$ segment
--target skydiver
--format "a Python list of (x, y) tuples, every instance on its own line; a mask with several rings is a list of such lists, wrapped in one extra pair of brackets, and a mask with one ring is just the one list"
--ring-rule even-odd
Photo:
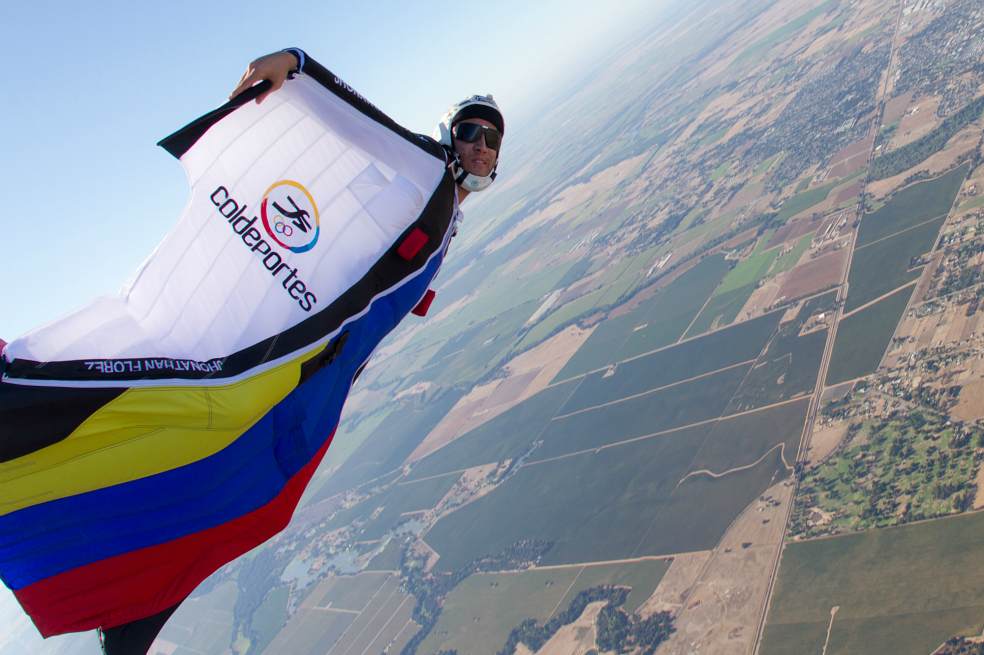
[[(470, 193), (485, 190), (495, 178), (499, 152), (504, 131), (504, 117), (491, 95), (474, 95), (451, 106), (434, 129), (433, 138), (441, 143), (449, 153), (449, 167), (457, 183), (457, 199), (460, 204)], [(270, 81), (271, 87), (256, 98), (258, 104), (279, 88), (294, 74), (303, 71), (306, 55), (301, 49), (290, 48), (285, 50), (260, 57), (249, 64), (239, 82), (229, 97), (234, 97), (251, 87), (265, 80)]]

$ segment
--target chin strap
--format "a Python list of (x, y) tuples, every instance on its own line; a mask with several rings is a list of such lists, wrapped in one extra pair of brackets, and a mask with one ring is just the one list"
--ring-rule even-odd
[(459, 157), (456, 152), (450, 149), (446, 148), (449, 155), (449, 162), (448, 166), (457, 184), (469, 192), (478, 192), (487, 189), (495, 179), (496, 175), (497, 162), (492, 171), (488, 176), (480, 176), (469, 173), (461, 166)]

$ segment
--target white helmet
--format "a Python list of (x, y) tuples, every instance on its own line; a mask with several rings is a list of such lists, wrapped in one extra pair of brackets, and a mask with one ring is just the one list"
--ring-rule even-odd
[(495, 166), (488, 176), (480, 176), (467, 172), (462, 168), (454, 151), (452, 139), (452, 129), (454, 125), (463, 120), (470, 118), (481, 118), (489, 121), (498, 129), (500, 133), (504, 134), (504, 117), (490, 93), (489, 95), (474, 95), (451, 106), (441, 119), (433, 133), (433, 137), (442, 144), (451, 150), (454, 158), (451, 164), (451, 170), (457, 184), (470, 192), (480, 191), (486, 189), (496, 177), (496, 168), (498, 164), (498, 152)]

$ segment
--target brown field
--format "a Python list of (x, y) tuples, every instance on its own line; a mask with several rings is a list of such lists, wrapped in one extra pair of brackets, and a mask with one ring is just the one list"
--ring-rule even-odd
[(772, 567), (781, 545), (785, 514), (793, 492), (791, 481), (785, 481), (772, 486), (744, 510), (731, 526), (701, 571), (698, 580), (680, 596), (684, 603), (676, 616), (676, 632), (660, 648), (659, 653), (672, 655), (733, 655), (737, 653), (751, 653), (757, 636), (756, 629), (764, 609)]
[(830, 177), (837, 178), (846, 177), (854, 173), (863, 168), (867, 161), (869, 153), (865, 152), (846, 159), (841, 160), (832, 166), (830, 172)]
[(842, 249), (823, 255), (800, 265), (790, 271), (779, 295), (788, 299), (800, 297), (814, 293), (840, 283), (847, 256), (847, 249)]
[(857, 196), (861, 191), (863, 187), (863, 181), (858, 181), (839, 190), (833, 198), (832, 202), (833, 206), (838, 206), (849, 199)]
[(594, 330), (571, 326), (535, 347), (514, 358), (505, 367), (507, 378), (476, 387), (468, 394), (460, 399), (442, 420), (409, 456), (408, 461), (415, 461), (435, 451), (540, 391), (545, 388)]
[(760, 287), (756, 288), (737, 315), (737, 320), (743, 320), (761, 315), (769, 309), (778, 297), (782, 283), (788, 273), (782, 273), (763, 283)]
[(947, 147), (910, 169), (894, 177), (870, 183), (866, 190), (873, 194), (875, 198), (881, 198), (898, 189), (906, 178), (918, 171), (926, 170), (934, 176), (951, 169), (958, 159), (976, 148), (980, 138), (980, 127), (976, 124), (972, 124), (967, 128), (960, 132), (949, 141)]
[(818, 229), (821, 222), (820, 216), (810, 216), (797, 219), (786, 223), (775, 232), (767, 245), (768, 248), (789, 241), (797, 240), (798, 238)]
[(849, 425), (849, 421), (841, 421), (827, 426), (821, 426), (815, 424), (806, 453), (808, 466), (813, 467), (823, 461), (839, 444), (846, 434)]
[(915, 100), (906, 111), (900, 122), (890, 143), (888, 149), (892, 150), (905, 145), (923, 136), (929, 132), (938, 124), (939, 120), (936, 115), (941, 98), (935, 97), (923, 97)]
[(838, 162), (855, 157), (859, 155), (867, 155), (870, 151), (873, 145), (874, 135), (864, 138), (847, 146), (832, 156), (831, 161)]
[(913, 93), (910, 91), (900, 96), (894, 97), (886, 103), (882, 123), (885, 125), (889, 125), (900, 119), (904, 114), (906, 110), (911, 104)]
[[(984, 379), (979, 379), (972, 382), (965, 384), (961, 390), (958, 403), (951, 412), (952, 416), (958, 419), (966, 421), (974, 421), (984, 418)], [(984, 496), (980, 495), (980, 502), (984, 505)]]
[(608, 601), (598, 601), (587, 605), (581, 615), (573, 622), (559, 629), (552, 638), (537, 651), (535, 655), (584, 655), (594, 648), (596, 637), (596, 626), (598, 614)]

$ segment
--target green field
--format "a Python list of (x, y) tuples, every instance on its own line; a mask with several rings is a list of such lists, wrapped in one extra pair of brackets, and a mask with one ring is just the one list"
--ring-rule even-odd
[(876, 369), (886, 349), (911, 295), (914, 287), (910, 286), (898, 291), (883, 300), (840, 321), (829, 366), (826, 384), (830, 385), (868, 375)]
[(624, 359), (668, 345), (679, 338), (728, 270), (728, 264), (720, 254), (706, 258), (631, 312), (602, 322), (558, 374), (554, 380), (564, 380)]
[(463, 394), (462, 389), (447, 389), (436, 395), (428, 394), (413, 397), (405, 401), (399, 401), (399, 407), (389, 414), (349, 458), (344, 467), (332, 476), (319, 491), (316, 499), (323, 499), (364, 483), (398, 468), (416, 447), (448, 412)]
[(820, 653), (833, 606), (839, 606), (831, 631), (829, 655), (861, 653), (868, 655), (925, 655), (954, 634), (981, 634), (984, 622), (984, 514), (973, 514), (832, 538), (788, 544), (785, 548), (765, 631), (761, 655), (785, 655), (789, 653)]
[(654, 353), (619, 363), (613, 375), (606, 376), (606, 371), (589, 374), (577, 388), (560, 413), (565, 413), (607, 402), (717, 370), (744, 361), (756, 358), (777, 326), (783, 312), (775, 312)]
[(369, 563), (367, 567), (367, 571), (394, 571), (399, 569), (401, 556), (401, 546), (398, 540), (391, 539), (386, 545)]
[(686, 333), (686, 337), (692, 337), (708, 331), (729, 325), (734, 321), (741, 309), (746, 303), (756, 288), (753, 283), (715, 296), (710, 299)]
[(804, 398), (784, 405), (719, 421), (713, 427), (691, 466), (692, 470), (707, 470), (718, 473), (734, 467), (752, 463), (780, 443), (784, 444), (784, 454), (787, 462), (794, 461), (806, 414), (809, 404), (809, 398)]
[(728, 272), (729, 264), (721, 254), (706, 258), (675, 280), (651, 300), (643, 304), (630, 315), (636, 316), (636, 320), (618, 354), (619, 360), (634, 356), (671, 344), (681, 337), (712, 292)]
[(793, 268), (809, 247), (815, 233), (810, 232), (799, 239), (789, 252), (776, 258), (768, 275), (775, 275)]
[(628, 611), (634, 611), (651, 595), (669, 567), (670, 560), (643, 560), (623, 564), (597, 565), (556, 569), (535, 569), (511, 573), (476, 574), (467, 578), (450, 593), (435, 628), (418, 650), (421, 655), (437, 653), (441, 650), (457, 649), (459, 653), (494, 654), (504, 645), (511, 630), (528, 618), (542, 623), (558, 612), (562, 612), (581, 591), (601, 585), (628, 586), (632, 589), (623, 607)]
[(967, 174), (969, 165), (963, 165), (937, 178), (909, 186), (895, 194), (888, 202), (875, 212), (865, 215), (859, 227), (857, 248), (931, 219), (944, 216), (948, 213), (964, 179)]
[(722, 280), (687, 331), (686, 336), (690, 337), (712, 329), (730, 324), (736, 317), (754, 291), (758, 282), (768, 274), (780, 252), (780, 248), (764, 249), (772, 234), (767, 232), (759, 240), (752, 253), (734, 267)]
[(580, 380), (576, 380), (549, 387), (417, 462), (413, 465), (409, 478), (414, 479), (456, 471), (475, 466), (517, 457), (530, 448), (550, 420), (567, 400)]
[(923, 254), (932, 248), (945, 218), (941, 218), (934, 221), (873, 243), (855, 250), (848, 279), (849, 287), (845, 311), (849, 312), (901, 286), (918, 278), (923, 268), (909, 269), (911, 259)]
[(232, 642), (233, 611), (238, 595), (238, 587), (234, 581), (225, 581), (206, 594), (190, 598), (184, 602), (167, 622), (160, 634), (161, 639), (180, 644), (190, 652), (224, 652)]
[(835, 187), (844, 183), (844, 179), (839, 179), (828, 183), (802, 192), (787, 199), (782, 205), (779, 210), (777, 220), (784, 222), (790, 218), (824, 201)]
[(421, 655), (433, 655), (442, 650), (454, 649), (461, 653), (480, 655), (494, 655), (505, 643), (510, 631), (528, 617), (542, 622), (550, 617), (579, 573), (579, 569), (573, 568), (534, 570), (515, 573), (475, 574), (462, 581), (448, 596), (436, 625), (417, 651)]
[(332, 576), (319, 583), (264, 652), (272, 654), (284, 653), (342, 655), (346, 653), (381, 652), (409, 621), (415, 602), (412, 597), (400, 590), (398, 577), (387, 573), (362, 573), (355, 576)]
[(442, 519), (424, 537), (442, 556), (437, 565), (441, 570), (454, 570), (479, 556), (499, 552), (519, 540), (533, 538), (553, 543), (543, 559), (544, 564), (575, 563), (702, 550), (714, 546), (738, 513), (785, 472), (777, 453), (753, 467), (718, 478), (697, 475), (680, 484), (706, 439), (710, 424), (573, 456), (525, 465), (492, 492)]
[(358, 518), (369, 519), (359, 532), (359, 540), (371, 541), (379, 539), (403, 520), (401, 514), (433, 508), (442, 497), (447, 493), (457, 480), (459, 476), (451, 475), (394, 485), (382, 493), (372, 497), (357, 506), (361, 508)]
[(252, 646), (256, 648), (256, 652), (261, 652), (276, 636), (287, 621), (288, 615), (288, 600), (291, 590), (286, 586), (278, 586), (271, 590), (266, 596), (261, 604), (254, 613), (250, 625), (252, 636)]
[(770, 345), (768, 352), (757, 361), (736, 393), (728, 409), (728, 413), (738, 412), (786, 400), (803, 393), (812, 392), (815, 387), (821, 361), (827, 338), (827, 330), (820, 330), (801, 336), (795, 336), (795, 332), (777, 337)]
[(764, 57), (773, 47), (795, 35), (815, 19), (836, 6), (836, 0), (828, 0), (820, 5), (804, 13), (745, 48), (731, 64), (733, 66), (756, 63)]
[(542, 434), (543, 443), (530, 457), (534, 461), (587, 449), (592, 449), (620, 441), (720, 417), (751, 364), (745, 364), (702, 378), (682, 383), (648, 394), (552, 420)]

